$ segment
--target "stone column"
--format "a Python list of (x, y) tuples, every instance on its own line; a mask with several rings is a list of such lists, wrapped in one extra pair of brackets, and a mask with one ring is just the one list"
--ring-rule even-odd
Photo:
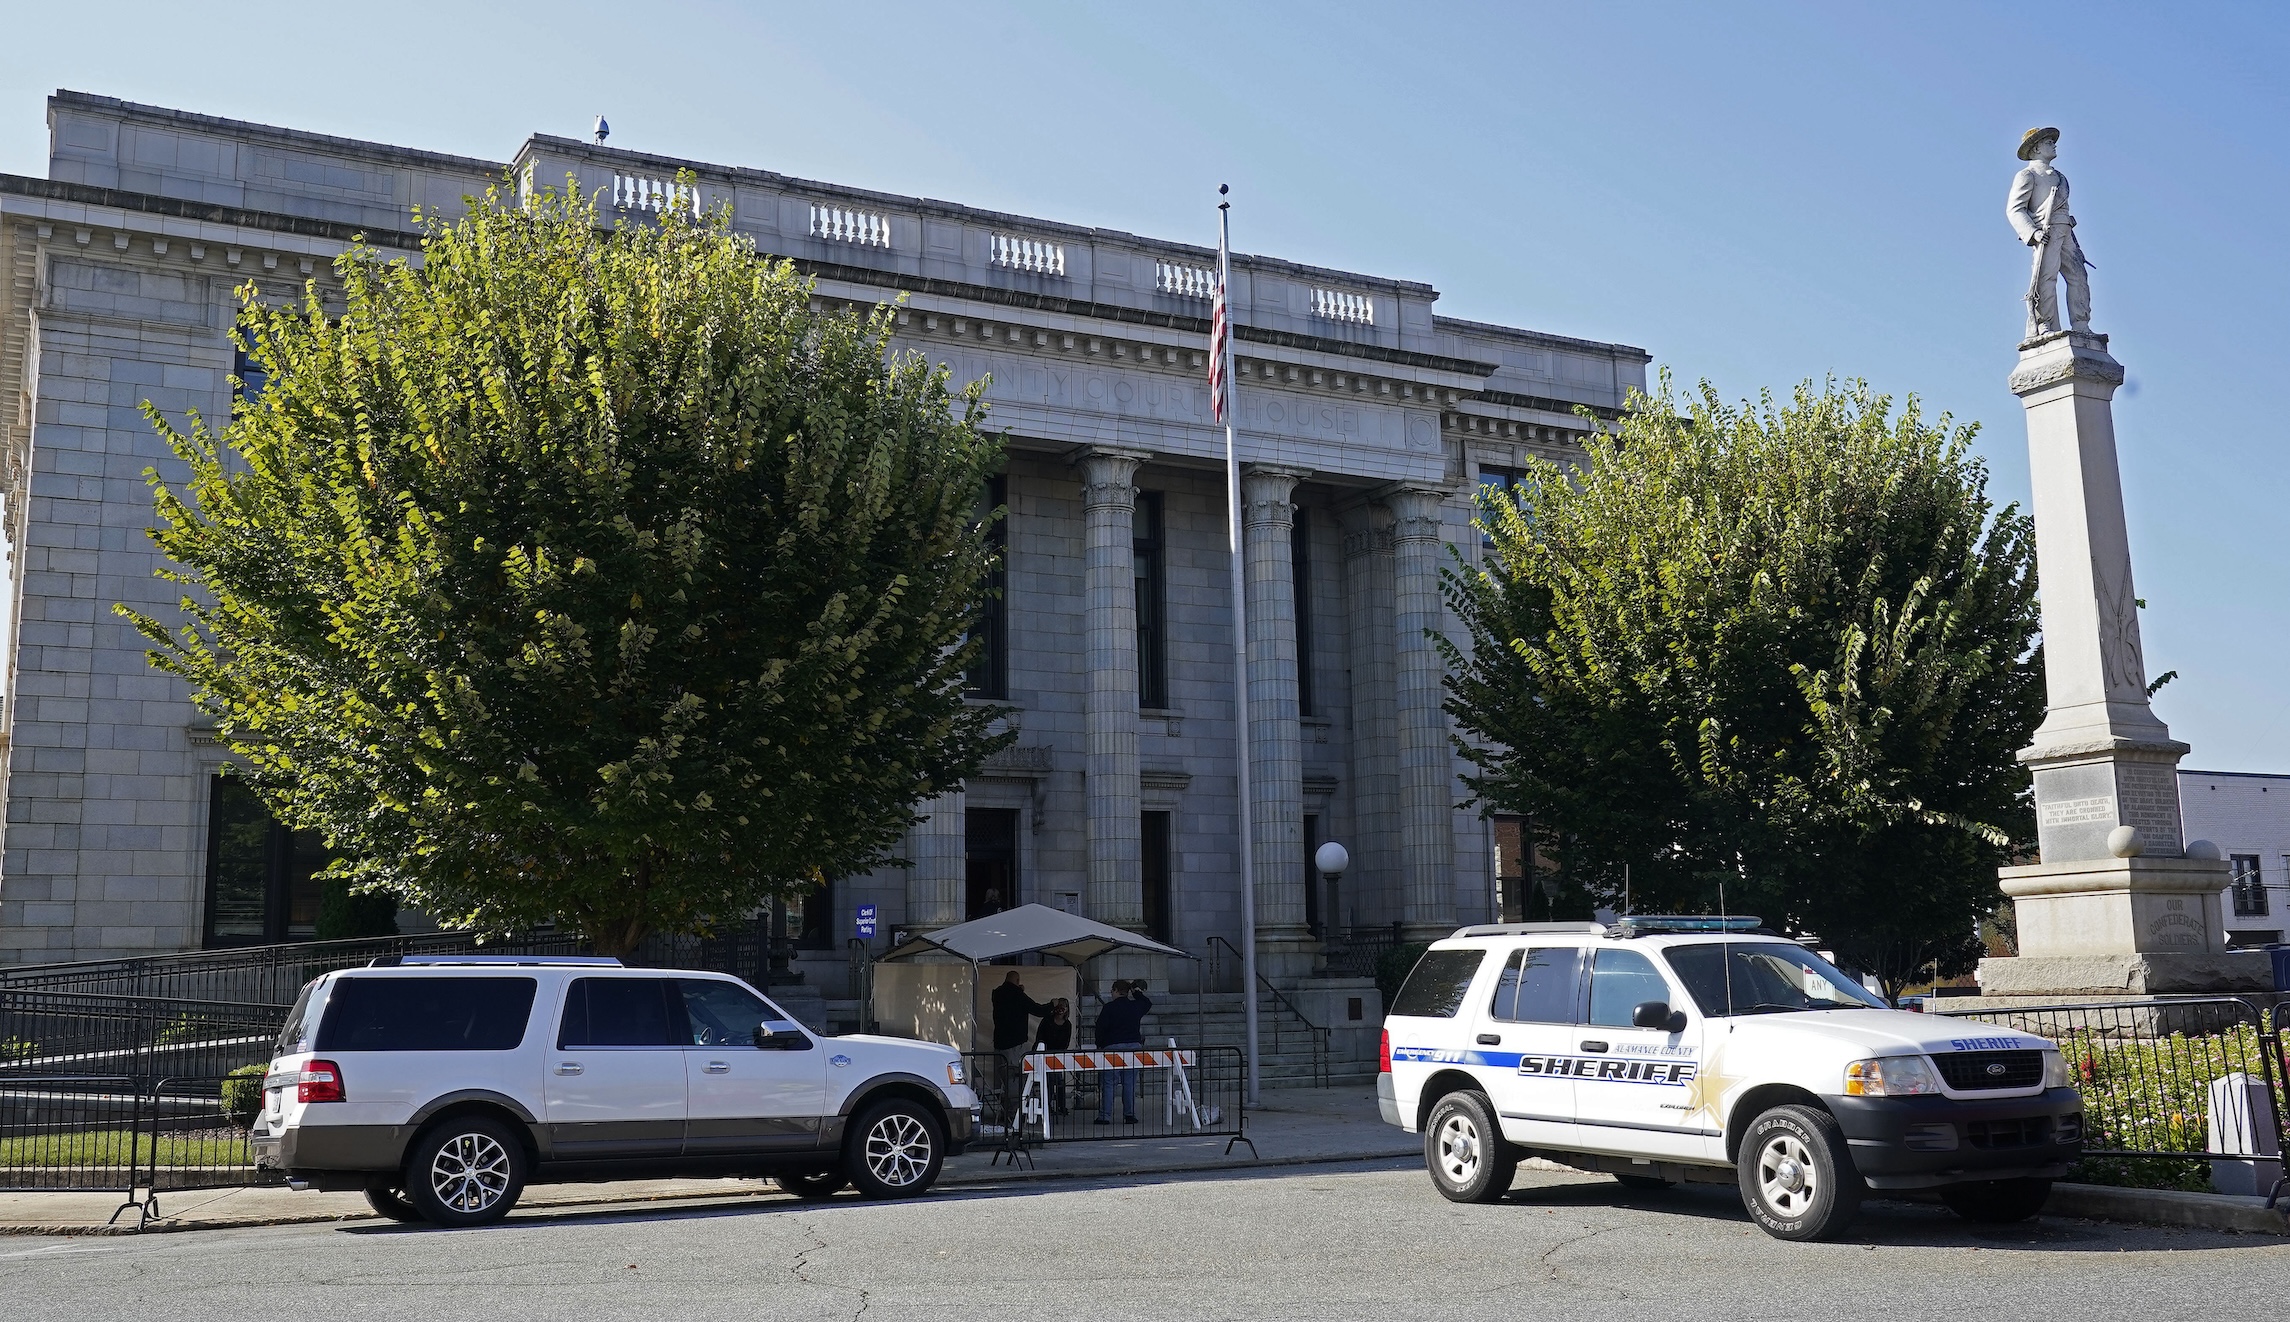
[(1400, 805), (1396, 717), (1396, 626), (1394, 615), (1393, 531), (1390, 510), (1382, 505), (1365, 505), (1344, 514), (1344, 557), (1350, 679), (1350, 773), (1354, 827), (1353, 862), (1344, 886), (1349, 913), (1342, 918), (1358, 927), (1383, 927), (1402, 915), (1398, 878)]
[(911, 862), (906, 885), (906, 925), (918, 931), (932, 931), (966, 921), (966, 793), (958, 788), (918, 804), (918, 812), (927, 815), (909, 829), (908, 852)]
[(1087, 681), (1085, 700), (1086, 884), (1084, 902), (1087, 917), (1134, 930), (1143, 927), (1138, 726), (1139, 683), (1134, 551), (1135, 471), (1147, 454), (1114, 449), (1090, 449), (1081, 455), (1085, 520), (1085, 585), (1084, 626)]
[(1450, 818), (1458, 790), (1443, 703), (1443, 664), (1429, 634), (1444, 622), (1439, 580), (1443, 491), (1404, 486), (1386, 497), (1394, 518), (1396, 700), (1401, 790), (1402, 916), (1410, 940), (1432, 939), (1454, 929), (1454, 845)]
[(2020, 957), (1984, 961), (1978, 977), (1988, 995), (2260, 990), (2272, 984), (2263, 954), (2225, 952), (2221, 895), (2230, 877), (2214, 846), (2191, 858), (2182, 836), (2174, 768), (2189, 746), (2174, 740), (2149, 706), (2111, 414), (2111, 396), (2125, 376), (2102, 335), (2072, 330), (2036, 336), (2023, 344), (2010, 384), (2027, 413), (2048, 700), (2046, 717), (2020, 758), (2034, 773), (2040, 863), (2002, 869), (2002, 887), (2015, 901)]
[(1305, 471), (1253, 465), (1242, 473), (1248, 626), (1247, 655), (1253, 863), (1260, 973), (1278, 983), (1313, 973), (1317, 948), (1306, 925), (1302, 828), (1302, 752), (1292, 542), (1294, 512), (1290, 494)]

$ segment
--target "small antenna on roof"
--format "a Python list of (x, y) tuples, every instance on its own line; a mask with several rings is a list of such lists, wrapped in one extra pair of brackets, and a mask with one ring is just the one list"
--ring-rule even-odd
[(610, 127), (605, 117), (600, 113), (595, 120), (593, 131), (595, 145), (604, 145), (610, 133)]
[(1626, 861), (1625, 866), (1625, 902), (1624, 915), (1628, 916), (1632, 913), (1631, 880), (1630, 866)]

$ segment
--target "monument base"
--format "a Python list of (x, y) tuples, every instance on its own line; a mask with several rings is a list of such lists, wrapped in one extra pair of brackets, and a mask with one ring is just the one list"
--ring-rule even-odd
[[(2264, 952), (2150, 952), (1992, 958), (1981, 961), (1976, 974), (1984, 1002), (1993, 998), (2066, 998), (2270, 992), (2273, 988), (2271, 961)], [(1948, 1009), (1963, 1008), (1950, 1001)]]
[(2232, 877), (2223, 860), (2179, 857), (2135, 857), (2069, 860), (2000, 869), (2000, 886), (2014, 900), (2021, 957), (2223, 953), (2222, 897)]

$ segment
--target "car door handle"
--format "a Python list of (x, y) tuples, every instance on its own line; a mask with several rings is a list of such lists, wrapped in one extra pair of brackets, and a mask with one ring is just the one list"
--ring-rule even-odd
[(1498, 1034), (1488, 1033), (1477, 1034), (1477, 1044), (1491, 1046), (1500, 1045), (1502, 1039)]
[(1609, 1042), (1602, 1040), (1585, 1040), (1579, 1043), (1581, 1051), (1593, 1053), (1603, 1053), (1609, 1051)]
[(584, 1071), (581, 1063), (570, 1061), (562, 1061), (557, 1066), (557, 1073), (561, 1075), (579, 1075)]
[(731, 1070), (727, 1061), (709, 1061), (704, 1067), (704, 1073), (711, 1074), (726, 1074)]

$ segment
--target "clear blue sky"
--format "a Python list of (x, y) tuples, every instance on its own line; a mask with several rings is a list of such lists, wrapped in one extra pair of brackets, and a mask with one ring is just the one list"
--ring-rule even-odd
[(529, 131), (581, 136), (600, 110), (614, 125), (613, 144), (1210, 243), (1215, 185), (1234, 185), (1236, 246), (1293, 259), (1433, 282), (1445, 313), (1641, 345), (1686, 382), (1705, 376), (1731, 397), (1836, 373), (1980, 422), (1999, 497), (2025, 500), (2024, 430), (2006, 382), (2021, 324), (2026, 257), (2001, 215), (2021, 130), (2056, 123), (2094, 276), (2096, 321), (2130, 371), (2116, 413), (2150, 667), (2182, 672), (2157, 703), (2199, 768), (2289, 771), (2290, 465), (2282, 416), (2290, 284), (2282, 239), (2290, 209), (2290, 8), (2277, 5), (1357, 5), (874, 3), (855, 5), (396, 3), (382, 7), (115, 2), (99, 8), (29, 5), (6, 20), (12, 54), (0, 69), (0, 171), (45, 174), (44, 97), (57, 87), (505, 161)]

